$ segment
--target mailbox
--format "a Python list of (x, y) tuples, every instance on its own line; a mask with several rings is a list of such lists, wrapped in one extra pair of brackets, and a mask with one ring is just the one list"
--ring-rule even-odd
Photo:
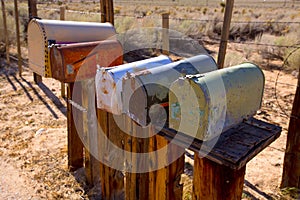
[(162, 55), (157, 57), (156, 57), (135, 62), (125, 64), (111, 68), (102, 68), (97, 71), (96, 78), (97, 103), (97, 107), (111, 113), (119, 115), (123, 113), (123, 109), (121, 95), (123, 89), (122, 86), (122, 80), (124, 76), (128, 73), (136, 72), (161, 66), (172, 62), (170, 58), (166, 56)]
[[(56, 44), (51, 46), (50, 51), (50, 56), (52, 77), (62, 82), (75, 82), (75, 80), (81, 80), (90, 78), (94, 78), (97, 70), (97, 65), (104, 67), (115, 66), (119, 65), (123, 63), (123, 54), (122, 45), (118, 41), (114, 40), (104, 40), (106, 41), (87, 42), (83, 43), (65, 44)], [(80, 67), (85, 67), (79, 72), (78, 74)]]
[(194, 76), (188, 76), (180, 78), (173, 83), (170, 88), (169, 99), (169, 127), (180, 132), (187, 134), (200, 140), (209, 140), (219, 135), (233, 126), (254, 115), (259, 108), (260, 110), (263, 95), (264, 85), (264, 76), (262, 70), (254, 64), (246, 63), (240, 65), (211, 72)]
[(168, 112), (164, 110), (167, 109), (169, 100), (169, 88), (172, 82), (173, 82), (180, 77), (189, 74), (198, 74), (212, 71), (217, 69), (217, 65), (212, 57), (207, 55), (199, 55), (194, 57), (172, 63), (158, 67), (129, 74), (124, 78), (123, 89), (123, 97), (122, 95), (124, 112), (141, 125), (145, 126), (149, 124), (149, 122), (161, 124), (162, 121), (166, 119)]
[(65, 44), (98, 41), (109, 39), (114, 39), (116, 32), (114, 28), (111, 24), (107, 23), (78, 22), (69, 21), (49, 20), (32, 19), (29, 24), (28, 28), (29, 66), (34, 72), (42, 76), (48, 77), (52, 77), (51, 71), (50, 54), (50, 50), (49, 46), (54, 43), (57, 44)]

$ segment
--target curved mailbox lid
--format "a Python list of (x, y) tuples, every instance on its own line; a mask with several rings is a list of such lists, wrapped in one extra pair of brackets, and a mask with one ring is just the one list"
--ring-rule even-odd
[(54, 20), (50, 20), (32, 19), (28, 26), (28, 48), (29, 66), (34, 72), (46, 77), (52, 77), (51, 72), (51, 67), (49, 54), (48, 41), (54, 41), (58, 44), (63, 44), (83, 42), (87, 42), (104, 40), (109, 39), (116, 39), (116, 33), (115, 29), (111, 24), (107, 23), (83, 22), (66, 21)]
[(122, 103), (121, 94), (123, 90), (122, 85), (122, 79), (127, 73), (131, 73), (153, 68), (167, 64), (172, 62), (170, 58), (166, 56), (162, 55), (161, 56), (134, 62), (117, 66), (113, 68), (102, 68), (98, 70), (97, 69), (96, 80), (97, 106), (97, 108), (105, 110), (108, 112), (119, 115), (122, 114)]
[(215, 70), (217, 69), (217, 65), (212, 57), (208, 55), (199, 55), (193, 57), (159, 67), (130, 74), (124, 79), (124, 89), (123, 98), (124, 112), (142, 126), (148, 125), (150, 121), (150, 116), (152, 116), (153, 123), (157, 123), (160, 124), (162, 120), (166, 120), (167, 119), (162, 119), (165, 111), (159, 108), (158, 104), (164, 107), (168, 107), (168, 94), (171, 83), (180, 77), (189, 74), (193, 74), (204, 73)]
[(249, 63), (245, 63), (240, 65), (219, 70), (200, 75), (190, 76), (176, 80), (171, 86), (171, 90), (169, 100), (170, 105), (169, 110), (169, 127), (201, 140), (209, 140), (219, 135), (233, 126), (254, 115), (259, 108), (260, 110), (263, 95), (264, 85), (264, 76), (262, 70), (254, 64)]
[(97, 69), (97, 65), (104, 67), (114, 66), (119, 65), (123, 63), (123, 52), (122, 45), (116, 40), (106, 40), (102, 41), (80, 43), (57, 45), (52, 45), (50, 52), (51, 63), (52, 77), (62, 82), (75, 82), (75, 80), (82, 80), (95, 77)]

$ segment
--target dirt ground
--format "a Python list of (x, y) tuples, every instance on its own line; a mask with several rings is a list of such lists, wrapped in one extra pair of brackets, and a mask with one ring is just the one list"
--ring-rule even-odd
[[(22, 78), (18, 75), (16, 63), (7, 65), (1, 57), (0, 76), (0, 189), (0, 199), (85, 199), (93, 195), (93, 190), (86, 187), (82, 168), (73, 174), (67, 171), (67, 134), (66, 103), (60, 93), (60, 84), (57, 80), (43, 78), (43, 83), (38, 85), (34, 84), (32, 73), (28, 68), (24, 68)], [(257, 117), (266, 121), (282, 126), (283, 130), (280, 138), (279, 138), (251, 161), (247, 166), (243, 198), (248, 199), (288, 199), (288, 197), (281, 193), (279, 187), (281, 178), (289, 117), (287, 116), (290, 112), (297, 81), (297, 72), (281, 72), (278, 80), (276, 92), (279, 104), (275, 96), (275, 81), (279, 71), (280, 62), (275, 65), (265, 70), (266, 84), (263, 106)]]

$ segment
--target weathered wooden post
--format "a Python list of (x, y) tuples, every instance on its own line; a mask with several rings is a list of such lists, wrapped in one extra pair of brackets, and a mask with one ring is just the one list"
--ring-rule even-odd
[[(288, 133), (287, 138), (286, 150), (285, 154), (283, 172), (281, 186), (281, 188), (290, 187), (295, 187), (299, 189), (300, 189), (300, 125), (299, 127), (300, 121), (300, 74), (299, 72), (297, 87), (293, 105), (292, 112), (290, 118)], [(300, 73), (300, 68), (299, 71)]]
[[(60, 20), (65, 20), (65, 13), (66, 7), (65, 6), (61, 6), (60, 9)], [(62, 81), (61, 84), (61, 97), (64, 98), (66, 97), (65, 92), (65, 85)]]
[(101, 0), (100, 3), (101, 20), (102, 23), (107, 22), (111, 22), (109, 23), (114, 24), (114, 11), (113, 0)]
[(22, 74), (22, 58), (20, 37), (20, 33), (19, 20), (18, 3), (17, 0), (14, 0), (14, 12), (15, 16), (16, 30), (17, 45), (18, 57), (18, 61), (19, 75), (21, 78)]
[(9, 40), (7, 26), (6, 13), (5, 4), (4, 0), (1, 0), (2, 13), (3, 21), (4, 35), (5, 39), (6, 55), (7, 62), (9, 65), (10, 61), (9, 46)]
[(166, 55), (169, 55), (169, 13), (163, 13), (162, 16), (162, 29), (163, 27), (162, 34), (162, 40), (163, 44), (162, 45), (162, 53)]
[(221, 36), (221, 40), (219, 50), (217, 63), (219, 68), (220, 69), (224, 67), (225, 58), (227, 46), (227, 44), (229, 36), (230, 27), (232, 15), (233, 8), (234, 4), (234, 0), (226, 0), (226, 3), (225, 12), (223, 26)]
[[(37, 8), (37, 4), (36, 0), (28, 0), (28, 5), (29, 17), (29, 21), (33, 18), (38, 16)], [(42, 76), (34, 72), (33, 71), (33, 76), (35, 84), (36, 83), (41, 83), (42, 81)]]
[(74, 82), (70, 82), (72, 83), (68, 83), (67, 88), (67, 119), (68, 141), (68, 166), (70, 171), (74, 171), (82, 167), (83, 167), (83, 144), (79, 136), (78, 137), (78, 133), (83, 132), (82, 126), (79, 123), (76, 127), (75, 122), (79, 122), (84, 120), (83, 119), (82, 114), (78, 114), (75, 120), (73, 114), (73, 109), (70, 101), (73, 97), (76, 98), (78, 102), (76, 103), (81, 104), (81, 96), (80, 96), (82, 89), (80, 84), (77, 85), (77, 90), (74, 97), (73, 94)]

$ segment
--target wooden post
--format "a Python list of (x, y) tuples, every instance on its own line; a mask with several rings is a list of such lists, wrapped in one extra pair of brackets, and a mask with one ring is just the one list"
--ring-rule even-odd
[(199, 158), (198, 154), (199, 153), (195, 152), (194, 161), (193, 186), (193, 200), (208, 199), (213, 199), (232, 200), (241, 199), (243, 190), (244, 178), (246, 166), (245, 166), (238, 170), (234, 170), (230, 168), (216, 163), (205, 158)]
[(100, 8), (101, 14), (101, 21), (102, 23), (107, 22), (109, 22), (114, 25), (114, 11), (113, 0), (101, 0), (100, 3), (101, 10)]
[[(73, 110), (72, 106), (68, 100), (72, 100), (74, 83), (69, 83), (67, 89), (67, 111), (68, 141), (68, 164), (70, 171), (74, 171), (82, 167), (83, 167), (83, 144), (81, 140), (78, 135), (78, 132), (81, 132), (82, 127), (78, 123), (76, 127), (75, 125), (75, 121), (80, 122), (82, 122), (82, 115), (77, 115), (75, 120), (73, 114)], [(81, 91), (80, 91), (75, 93), (77, 99), (79, 100), (82, 97), (78, 95), (80, 94), (81, 96)], [(81, 90), (81, 85), (78, 85), (77, 90)], [(78, 102), (76, 103), (80, 103), (82, 102)]]
[(6, 56), (7, 62), (9, 65), (10, 61), (9, 46), (9, 40), (7, 26), (6, 13), (5, 4), (4, 0), (1, 0), (2, 13), (3, 19), (4, 34), (5, 40), (6, 52)]
[[(36, 0), (28, 0), (28, 4), (29, 18), (29, 22), (33, 17), (37, 17), (38, 15), (37, 11), (37, 7), (36, 3), (37, 4)], [(39, 75), (35, 73), (33, 73), (34, 81), (36, 83), (41, 83), (42, 81), (42, 76)]]
[[(166, 147), (165, 155), (165, 159), (158, 159), (158, 157), (154, 157), (153, 163), (163, 162), (167, 165), (165, 167), (149, 173), (150, 180), (149, 189), (150, 189), (149, 194), (149, 200), (181, 200), (183, 196), (183, 186), (180, 182), (181, 180), (181, 176), (184, 171), (184, 155), (185, 149), (178, 146), (174, 144), (170, 144), (166, 138), (156, 135), (150, 139), (150, 152), (154, 152), (165, 147)], [(178, 159), (171, 163), (171, 160), (174, 160), (173, 157), (174, 156), (178, 157), (178, 153), (180, 155)], [(157, 156), (162, 156), (161, 154)]]
[[(117, 148), (124, 149), (124, 139), (125, 135), (120, 129), (116, 123), (112, 114), (102, 110), (98, 109), (97, 112), (99, 125), (101, 128), (105, 136), (101, 138), (100, 136), (98, 139), (99, 151), (99, 155), (109, 163), (112, 158), (113, 162), (118, 162), (119, 166), (124, 165), (124, 161), (123, 156), (119, 156), (117, 160), (111, 157), (117, 156), (114, 153), (114, 149), (110, 149), (110, 147), (107, 142), (109, 141), (115, 144)], [(124, 193), (124, 176), (122, 172), (116, 169), (111, 168), (103, 163), (100, 163), (100, 177), (102, 189), (102, 195), (103, 199), (111, 200), (118, 199), (123, 199)]]
[(227, 44), (229, 36), (230, 27), (232, 15), (233, 8), (234, 4), (234, 0), (226, 0), (226, 3), (225, 12), (223, 26), (221, 36), (221, 40), (219, 49), (218, 60), (217, 59), (218, 68), (220, 69), (224, 67), (225, 58), (227, 46)]
[[(287, 141), (285, 154), (283, 172), (281, 186), (281, 188), (290, 187), (295, 187), (299, 189), (300, 189), (300, 125), (299, 127), (300, 121), (300, 74), (299, 72), (298, 78), (298, 82), (295, 96), (292, 111), (290, 118), (288, 133), (287, 137)], [(300, 68), (299, 71), (300, 73)]]
[(16, 31), (17, 45), (18, 57), (18, 61), (19, 75), (21, 78), (22, 74), (22, 62), (21, 49), (20, 36), (19, 19), (18, 4), (17, 0), (14, 0), (14, 11), (15, 15)]
[(101, 19), (101, 23), (105, 23), (107, 21), (106, 18), (107, 13), (106, 12), (106, 1), (104, 0), (100, 0), (100, 5)]
[(82, 89), (82, 103), (83, 107), (87, 108), (87, 112), (83, 112), (83, 133), (85, 142), (85, 146), (84, 150), (85, 150), (84, 156), (85, 169), (87, 180), (90, 185), (96, 185), (100, 180), (100, 169), (99, 162), (97, 159), (98, 155), (96, 154), (99, 152), (98, 145), (97, 130), (98, 132), (97, 125), (96, 113), (95, 90), (95, 79), (89, 79), (87, 80), (81, 81)]
[[(66, 10), (65, 6), (61, 6), (60, 9), (60, 20), (65, 20), (65, 10)], [(65, 98), (65, 85), (62, 81), (61, 83), (61, 97), (64, 98)]]
[(162, 45), (162, 53), (166, 55), (169, 55), (169, 13), (163, 13), (162, 16), (162, 29), (163, 27), (162, 34), (162, 40), (163, 44)]

